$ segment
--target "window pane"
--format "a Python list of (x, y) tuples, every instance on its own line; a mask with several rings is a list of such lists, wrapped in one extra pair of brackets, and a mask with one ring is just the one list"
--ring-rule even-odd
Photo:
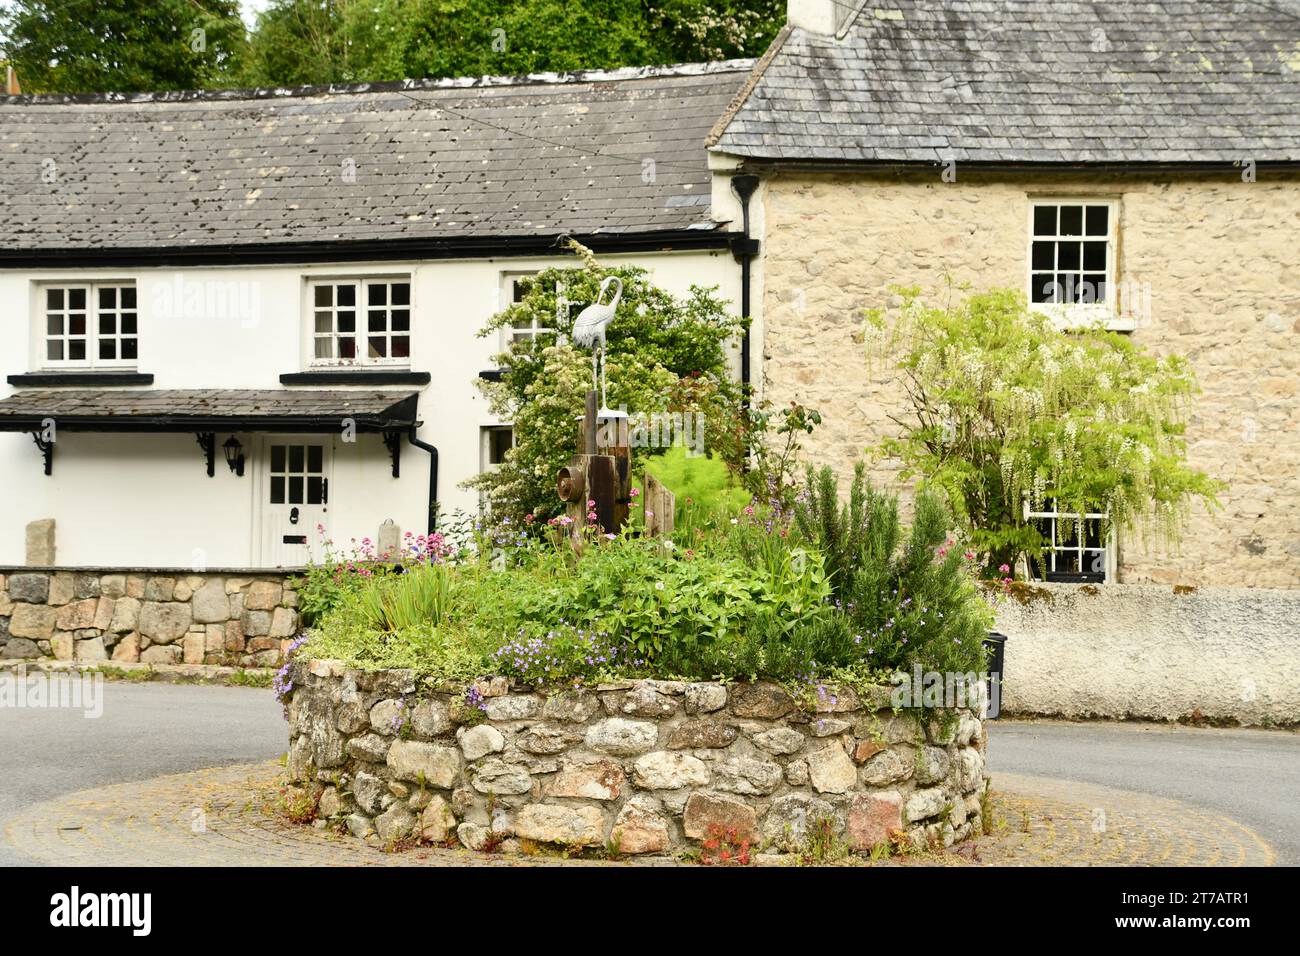
[(333, 317), (331, 313), (327, 312), (315, 312), (315, 332), (319, 334), (330, 334), (333, 330)]
[(311, 445), (307, 447), (308, 456), (307, 461), (307, 470), (311, 472), (320, 473), (323, 469), (323, 446), (317, 445)]
[(1082, 206), (1061, 206), (1060, 211), (1060, 234), (1066, 236), (1076, 236), (1082, 234)]
[(512, 280), (512, 301), (516, 303), (521, 302), (525, 298), (527, 289), (525, 280), (517, 279)]
[(408, 305), (410, 301), (410, 287), (409, 283), (395, 283), (391, 285), (391, 303), (394, 305)]
[(343, 333), (351, 334), (355, 332), (355, 312), (351, 311), (341, 311), (337, 313), (338, 332)]
[(288, 471), (293, 472), (302, 472), (304, 467), (304, 447), (300, 445), (289, 446), (288, 459)]
[(339, 357), (343, 359), (356, 359), (356, 341), (352, 338), (345, 338), (338, 340), (339, 352)]
[(102, 360), (112, 360), (116, 358), (116, 340), (111, 338), (103, 338), (99, 340), (98, 351), (98, 357)]
[(62, 341), (51, 341), (47, 343), (47, 360), (54, 361), (62, 361), (64, 358), (64, 345)]
[(371, 332), (383, 332), (387, 330), (387, 314), (383, 311), (378, 311), (372, 310), (368, 312), (368, 330)]
[(307, 480), (307, 504), (318, 505), (323, 503), (323, 479), (318, 477), (312, 477)]
[(84, 336), (86, 333), (86, 317), (84, 313), (82, 314), (74, 314), (69, 317), (69, 334), (75, 336)]
[(315, 358), (333, 358), (333, 340), (330, 338), (323, 338), (319, 337), (315, 339)]
[(283, 504), (285, 501), (285, 479), (281, 476), (272, 476), (270, 483), (270, 503), (275, 504)]
[(75, 361), (83, 361), (86, 357), (86, 345), (84, 340), (74, 340), (69, 343), (69, 359)]
[(368, 293), (368, 305), (383, 305), (387, 303), (388, 286), (383, 283), (372, 283), (367, 285)]
[(1109, 208), (1105, 206), (1087, 206), (1086, 211), (1086, 234), (1092, 236), (1103, 236), (1108, 234), (1107, 228)]
[(317, 285), (314, 289), (314, 304), (319, 307), (329, 307), (332, 303), (332, 299), (333, 287), (328, 285)]
[(137, 351), (137, 339), (133, 338), (124, 338), (121, 342), (121, 359), (134, 360), (138, 358)]
[(289, 504), (300, 504), (304, 503), (304, 478), (299, 474), (298, 476), (290, 476), (288, 480), (289, 500)]
[(1088, 293), (1088, 298), (1083, 301), (1098, 302), (1107, 302), (1107, 287), (1104, 274), (1094, 274), (1084, 274), (1083, 281)]
[(391, 314), (391, 328), (396, 331), (407, 331), (410, 327), (410, 315), (409, 310), (401, 309), (395, 309)]
[(391, 340), (391, 349), (392, 357), (397, 358), (408, 358), (410, 354), (409, 349), (409, 336), (393, 336)]
[(116, 316), (112, 313), (102, 313), (99, 315), (98, 330), (101, 335), (114, 335), (116, 332)]
[(1103, 271), (1106, 266), (1106, 254), (1107, 248), (1105, 242), (1084, 242), (1083, 247), (1083, 268), (1092, 271)]
[(124, 309), (136, 309), (136, 290), (134, 286), (129, 286), (121, 288), (121, 307)]
[(123, 334), (135, 335), (137, 331), (137, 315), (133, 312), (125, 312), (121, 314), (121, 330)]
[(86, 289), (70, 289), (68, 292), (68, 303), (70, 309), (77, 309), (84, 310), (86, 306)]
[(1031, 268), (1035, 270), (1052, 270), (1055, 265), (1054, 259), (1055, 245), (1052, 241), (1034, 241), (1032, 245)]
[(339, 285), (336, 289), (338, 305), (351, 307), (356, 305), (356, 289), (355, 285), (348, 284), (346, 285)]
[(57, 288), (51, 288), (47, 290), (47, 309), (52, 310), (62, 310), (64, 306), (64, 290)]
[(274, 472), (283, 472), (285, 469), (285, 446), (281, 445), (273, 445), (271, 448), (271, 470)]
[(116, 305), (117, 289), (114, 287), (100, 287), (98, 290), (98, 301), (100, 309), (113, 309)]
[(47, 316), (47, 334), (53, 336), (63, 335), (64, 321), (62, 315), (56, 315)]
[(1040, 205), (1034, 207), (1034, 235), (1052, 236), (1056, 234), (1056, 219), (1057, 207)]
[(382, 358), (387, 357), (387, 343), (384, 337), (373, 336), (368, 339), (369, 349), (369, 357), (374, 358)]
[(1063, 270), (1081, 268), (1081, 243), (1061, 241), (1058, 245), (1058, 255), (1057, 268)]
[(1049, 303), (1053, 301), (1054, 280), (1051, 272), (1033, 275), (1031, 282), (1031, 300), (1035, 303)]

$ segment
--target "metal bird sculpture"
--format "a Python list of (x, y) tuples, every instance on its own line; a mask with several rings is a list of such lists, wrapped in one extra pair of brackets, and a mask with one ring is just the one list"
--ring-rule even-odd
[[(577, 346), (593, 349), (593, 386), (598, 382), (601, 394), (601, 409), (606, 408), (605, 367), (604, 358), (607, 326), (613, 321), (624, 288), (619, 277), (609, 276), (602, 281), (596, 302), (586, 307), (578, 316), (573, 326), (572, 340)], [(606, 292), (612, 285), (614, 292), (609, 304), (601, 304)], [(596, 376), (599, 360), (599, 377)]]

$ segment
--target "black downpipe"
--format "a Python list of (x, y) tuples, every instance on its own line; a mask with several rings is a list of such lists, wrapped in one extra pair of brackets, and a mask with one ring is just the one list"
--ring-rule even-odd
[[(742, 235), (732, 245), (733, 254), (741, 264), (741, 316), (748, 320), (751, 316), (751, 261), (758, 254), (759, 244), (751, 235), (750, 201), (760, 182), (758, 175), (747, 174), (731, 177), (731, 187), (740, 200), (742, 209)], [(746, 404), (748, 404), (748, 393), (751, 380), (751, 331), (747, 323), (742, 340), (741, 371), (742, 386), (746, 389)]]
[(438, 508), (438, 483), (439, 453), (436, 447), (419, 439), (416, 434), (416, 428), (412, 427), (409, 431), (407, 436), (409, 443), (429, 453), (430, 459), (428, 506), (427, 535), (431, 536), (436, 532)]

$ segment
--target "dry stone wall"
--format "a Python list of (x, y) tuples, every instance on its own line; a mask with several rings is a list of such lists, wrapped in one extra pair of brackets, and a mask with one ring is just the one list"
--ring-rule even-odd
[(60, 570), (0, 569), (0, 659), (45, 658), (68, 660), (134, 663), (275, 666), (281, 662), (289, 644), (299, 630), (298, 598), (290, 577), (229, 573), (128, 572), (108, 570)]
[(365, 672), (322, 660), (294, 663), (288, 709), (290, 728), (289, 776), (318, 795), (320, 815), (344, 824), (355, 836), (382, 844), (414, 837), (437, 843), (456, 841), (471, 849), (521, 850), (525, 841), (574, 847), (615, 847), (623, 854), (674, 854), (721, 833), (774, 852), (796, 852), (806, 845), (810, 827), (826, 819), (846, 846), (865, 851), (902, 831), (918, 844), (947, 845), (978, 832), (987, 742), (981, 721), (963, 710), (924, 720), (889, 709), (887, 687), (861, 697), (850, 688), (824, 688), (802, 707), (777, 685), (700, 683), (646, 680), (579, 689), (511, 688), (503, 677), (478, 682), (473, 691), (479, 705), (467, 703), (465, 690), (429, 687), (405, 670)]

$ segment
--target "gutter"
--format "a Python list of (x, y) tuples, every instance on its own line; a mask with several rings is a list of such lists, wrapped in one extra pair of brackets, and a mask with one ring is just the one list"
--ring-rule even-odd
[(435, 533), (437, 525), (438, 503), (438, 487), (439, 453), (436, 447), (419, 439), (416, 433), (416, 427), (412, 426), (407, 433), (407, 438), (410, 444), (427, 452), (430, 456), (430, 464), (428, 498), (427, 536), (431, 536)]
[(748, 321), (751, 317), (751, 264), (761, 248), (759, 241), (751, 237), (750, 200), (760, 184), (759, 177), (750, 173), (731, 177), (731, 187), (741, 201), (743, 230), (739, 236), (733, 235), (732, 252), (741, 265), (741, 315), (747, 322), (742, 340), (741, 371), (742, 386), (746, 387), (744, 400), (747, 408), (749, 404), (749, 387), (751, 383), (751, 329)]

